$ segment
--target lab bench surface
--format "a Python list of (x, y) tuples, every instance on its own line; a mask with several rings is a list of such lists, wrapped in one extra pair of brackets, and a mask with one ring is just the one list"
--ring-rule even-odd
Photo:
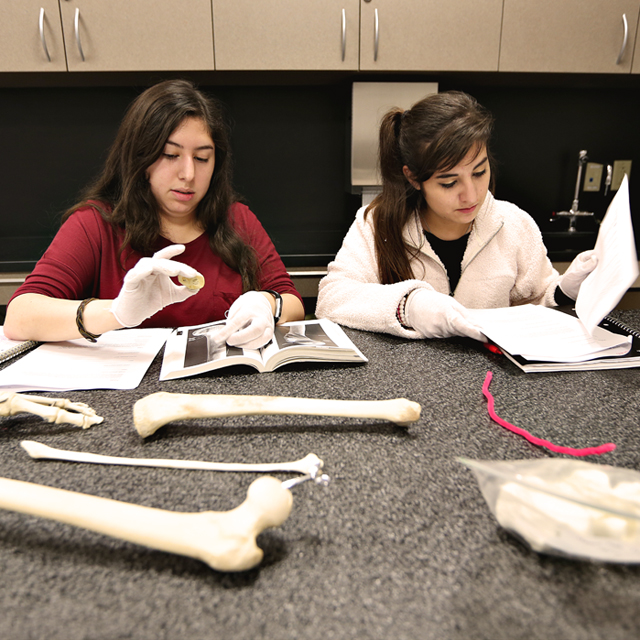
[[(456, 460), (457, 456), (487, 460), (537, 459), (554, 456), (491, 421), (481, 387), (488, 370), (493, 372), (492, 390), (499, 416), (545, 439), (568, 446), (585, 447), (614, 441), (617, 450), (590, 461), (640, 470), (640, 369), (561, 373), (525, 374), (504, 358), (467, 339), (408, 341), (391, 336), (346, 330), (370, 361), (364, 365), (299, 365), (264, 374), (240, 370), (160, 383), (158, 356), (138, 389), (127, 391), (78, 391), (51, 395), (89, 403), (106, 421), (89, 429), (50, 424), (29, 413), (0, 418), (0, 463), (4, 477), (175, 511), (229, 510), (243, 501), (254, 474), (105, 466), (30, 459), (19, 446), (22, 439), (36, 440), (54, 447), (119, 456), (241, 462), (293, 461), (311, 452), (322, 458), (332, 483), (326, 488), (307, 482), (293, 488), (293, 510), (281, 527), (262, 532), (257, 540), (265, 555), (259, 567), (239, 573), (218, 572), (200, 561), (154, 550), (41, 518), (0, 510), (0, 638), (12, 639), (208, 639), (212, 638), (433, 639), (543, 640), (626, 639), (640, 637), (640, 566), (585, 562), (535, 553), (499, 526), (486, 505), (473, 474)], [(137, 399), (159, 390), (184, 393), (249, 394), (345, 399), (407, 398), (422, 404), (421, 420), (407, 427), (371, 420), (278, 416), (218, 418), (171, 423), (143, 441), (133, 427), (132, 406)], [(616, 317), (640, 330), (640, 311), (619, 311)]]

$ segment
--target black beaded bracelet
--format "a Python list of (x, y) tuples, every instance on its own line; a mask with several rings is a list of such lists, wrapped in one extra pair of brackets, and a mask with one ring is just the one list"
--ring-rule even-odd
[(81, 336), (90, 342), (95, 343), (100, 336), (100, 334), (94, 334), (86, 330), (84, 324), (84, 320), (83, 313), (85, 308), (88, 304), (97, 298), (88, 298), (81, 302), (77, 309), (76, 318), (76, 324), (79, 332)]
[(400, 301), (396, 310), (396, 318), (403, 329), (408, 330), (413, 330), (413, 327), (408, 326), (406, 318), (405, 311), (406, 304), (409, 294), (408, 292)]
[(278, 323), (282, 314), (283, 306), (283, 300), (281, 294), (273, 290), (263, 290), (266, 292), (274, 296), (275, 302), (274, 325)]

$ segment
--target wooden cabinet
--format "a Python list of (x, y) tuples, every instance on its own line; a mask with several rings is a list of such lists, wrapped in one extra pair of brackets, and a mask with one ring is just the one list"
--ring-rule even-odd
[(60, 5), (69, 71), (136, 71), (159, 70), (210, 70), (214, 68), (211, 0), (60, 0)]
[(496, 71), (498, 67), (503, 0), (449, 0), (445, 2), (434, 0), (361, 0), (361, 37), (360, 70), (413, 71)]
[(640, 44), (636, 47), (640, 0), (374, 0), (113, 0), (6, 0), (0, 3), (0, 72), (65, 71), (179, 71), (228, 70), (377, 71), (470, 71), (597, 73), (640, 73)]
[(38, 71), (63, 71), (67, 69), (58, 0), (18, 0), (9, 2), (7, 1), (0, 3), (0, 70), (12, 72), (23, 71), (29, 72)]
[[(638, 20), (639, 0), (504, 0), (504, 11), (499, 71), (539, 72), (630, 73)], [(623, 16), (625, 14), (628, 32), (626, 47), (623, 51), (624, 26)]]
[(357, 70), (359, 45), (359, 0), (280, 0), (276, 2), (249, 0), (213, 0), (214, 14), (214, 38), (217, 70)]

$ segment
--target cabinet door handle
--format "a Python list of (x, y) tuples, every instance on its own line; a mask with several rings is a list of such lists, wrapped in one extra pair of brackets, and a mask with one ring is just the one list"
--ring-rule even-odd
[(45, 9), (41, 7), (39, 17), (39, 31), (42, 45), (46, 56), (48, 61), (51, 62), (51, 57), (48, 50), (44, 29)]
[(618, 57), (616, 61), (616, 65), (619, 65), (625, 52), (628, 40), (628, 23), (627, 19), (626, 14), (623, 13), (622, 17), (623, 29), (623, 40), (621, 48)]
[(378, 10), (377, 7), (374, 11), (374, 62), (377, 61), (379, 44), (379, 19)]
[(80, 36), (79, 30), (80, 12), (79, 8), (76, 8), (75, 12), (74, 23), (74, 27), (76, 43), (83, 63), (85, 61), (85, 57), (82, 46)]
[(346, 51), (346, 11), (344, 8), (342, 9), (341, 22), (342, 36), (341, 45), (342, 61), (346, 60), (345, 59)]

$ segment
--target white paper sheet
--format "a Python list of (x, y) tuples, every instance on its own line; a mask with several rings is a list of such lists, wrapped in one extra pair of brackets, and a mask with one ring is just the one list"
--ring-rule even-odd
[(579, 319), (554, 309), (536, 305), (523, 305), (505, 308), (468, 310), (470, 319), (479, 326), (484, 334), (509, 353), (522, 355), (533, 360), (547, 360), (555, 362), (568, 362), (585, 359), (595, 355), (602, 355), (602, 351), (623, 346), (622, 352), (627, 353), (632, 345), (629, 338), (597, 327), (591, 336)]
[(138, 386), (155, 357), (171, 333), (172, 329), (127, 329), (108, 332), (100, 337), (97, 343), (91, 343), (83, 339), (43, 344), (0, 372), (0, 391), (18, 392), (25, 391), (62, 391), (86, 389), (132, 389)]
[(626, 174), (618, 191), (613, 199), (601, 224), (595, 247), (595, 251), (598, 258), (598, 265), (582, 284), (576, 302), (576, 312), (589, 332), (593, 331), (599, 323), (617, 304), (639, 275), (638, 264), (630, 208), (628, 180)]

